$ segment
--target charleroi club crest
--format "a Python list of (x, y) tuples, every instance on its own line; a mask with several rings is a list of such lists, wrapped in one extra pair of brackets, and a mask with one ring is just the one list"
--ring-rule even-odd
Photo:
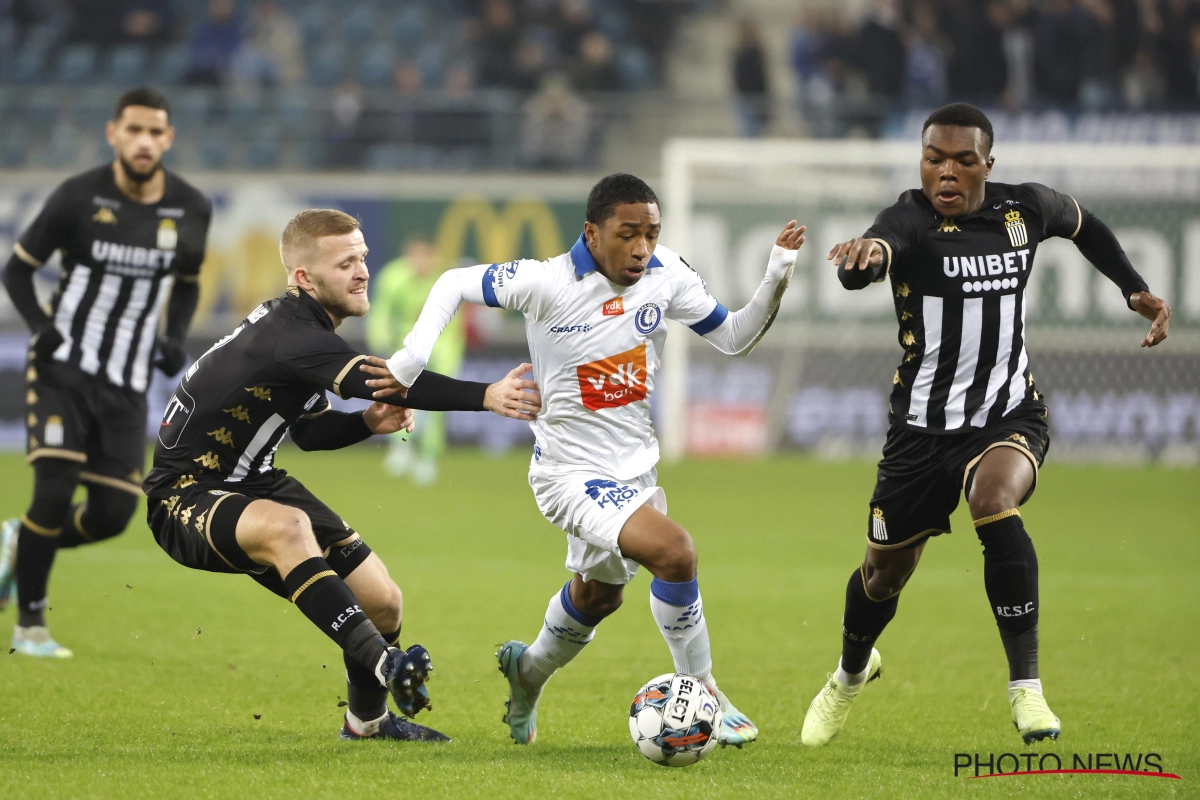
[(1026, 225), (1020, 213), (1017, 209), (1012, 209), (1005, 214), (1005, 226), (1012, 247), (1020, 247), (1026, 245), (1029, 240)]

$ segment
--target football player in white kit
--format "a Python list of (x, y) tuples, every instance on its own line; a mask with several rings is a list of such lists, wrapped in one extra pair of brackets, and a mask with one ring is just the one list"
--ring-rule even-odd
[[(697, 581), (697, 555), (690, 534), (666, 516), (666, 496), (655, 480), (659, 452), (649, 405), (667, 334), (665, 318), (683, 322), (725, 354), (746, 355), (770, 326), (790, 277), (805, 229), (790, 221), (776, 240), (762, 283), (746, 307), (731, 313), (707, 293), (704, 281), (676, 253), (656, 244), (661, 226), (658, 201), (650, 186), (632, 175), (616, 174), (602, 179), (589, 194), (584, 232), (569, 252), (546, 261), (525, 260), (449, 270), (437, 281), (402, 351), (366, 370), (378, 376), (373, 385), (385, 393), (412, 385), (426, 364), (434, 344), (463, 301), (522, 311), (543, 407), (531, 423), (536, 439), (528, 478), (542, 515), (567, 533), (567, 568), (575, 576), (551, 597), (542, 629), (532, 645), (509, 640), (496, 656), (511, 688), (505, 719), (517, 744), (532, 744), (536, 735), (536, 706), (546, 681), (591, 642), (597, 625), (622, 604), (624, 587), (643, 565), (652, 573), (651, 612), (671, 651), (676, 671), (705, 680), (716, 692), (707, 627)], [(717, 690), (725, 715), (718, 741), (739, 746), (757, 739), (757, 727)]]

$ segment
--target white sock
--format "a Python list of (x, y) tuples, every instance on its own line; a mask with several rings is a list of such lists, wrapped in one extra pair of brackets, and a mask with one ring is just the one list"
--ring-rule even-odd
[(362, 736), (372, 736), (378, 733), (380, 723), (388, 717), (386, 713), (376, 719), (368, 721), (361, 720), (350, 712), (346, 711), (346, 723), (355, 734)]
[(1042, 685), (1040, 679), (1022, 679), (1020, 680), (1010, 681), (1008, 685), (1010, 692), (1015, 689), (1020, 688), (1030, 689), (1035, 691), (1040, 694), (1043, 694)]
[(548, 606), (542, 629), (533, 643), (522, 655), (520, 670), (521, 677), (527, 689), (536, 694), (540, 693), (545, 684), (556, 671), (574, 659), (594, 637), (595, 628), (601, 620), (579, 612), (570, 600), (568, 583), (552, 597)]
[(868, 675), (869, 666), (859, 673), (849, 673), (844, 670), (839, 658), (839, 665), (834, 678), (845, 687), (852, 688), (862, 685), (866, 680)]
[(653, 616), (672, 654), (676, 672), (707, 680), (711, 679), (712, 665), (710, 642), (697, 580), (678, 583), (667, 582), (654, 578), (651, 584), (650, 604)]

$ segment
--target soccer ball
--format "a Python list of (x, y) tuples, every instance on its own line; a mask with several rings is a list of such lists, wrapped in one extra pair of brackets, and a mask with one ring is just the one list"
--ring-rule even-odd
[(720, 705), (712, 690), (700, 680), (688, 675), (671, 673), (657, 676), (640, 689), (630, 707), (629, 726), (632, 739), (642, 754), (655, 763), (665, 766), (684, 767), (695, 763), (716, 748), (722, 717)]

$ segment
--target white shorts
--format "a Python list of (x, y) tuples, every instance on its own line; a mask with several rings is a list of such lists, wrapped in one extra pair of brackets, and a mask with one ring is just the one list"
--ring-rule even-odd
[(567, 533), (568, 551), (565, 568), (589, 580), (621, 585), (629, 583), (638, 571), (638, 564), (622, 557), (618, 544), (619, 532), (632, 513), (646, 503), (665, 514), (667, 510), (665, 492), (656, 485), (657, 473), (654, 469), (630, 481), (618, 481), (608, 476), (583, 468), (560, 469), (530, 468), (529, 479), (539, 509), (545, 518)]

